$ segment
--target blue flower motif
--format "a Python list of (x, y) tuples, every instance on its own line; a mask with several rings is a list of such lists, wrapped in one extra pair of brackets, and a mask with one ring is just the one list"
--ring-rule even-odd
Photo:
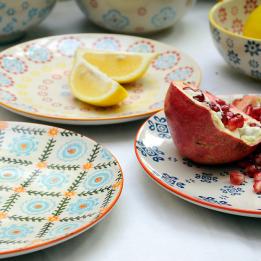
[(30, 20), (34, 18), (37, 14), (38, 10), (37, 8), (31, 8), (28, 12), (28, 17)]
[(71, 141), (64, 144), (58, 151), (58, 158), (64, 161), (72, 161), (77, 160), (83, 156), (86, 153), (87, 149), (86, 144), (79, 140), (74, 140), (76, 141)]
[(19, 225), (13, 224), (6, 227), (1, 227), (0, 230), (0, 238), (11, 239), (9, 240), (14, 240), (27, 237), (27, 236), (33, 232), (33, 230), (32, 228), (27, 226), (28, 225)]
[[(165, 138), (170, 139), (171, 137), (168, 129), (167, 122), (167, 121), (165, 117), (161, 117), (161, 118), (157, 116), (154, 116), (152, 120), (148, 120), (149, 128), (151, 131), (155, 131), (157, 132), (159, 137), (161, 138)], [(155, 122), (153, 121), (154, 119), (155, 121)]]
[(2, 65), (5, 70), (11, 73), (18, 74), (23, 73), (25, 70), (25, 66), (23, 62), (17, 58), (11, 57), (12, 56), (7, 56), (2, 59)]
[(176, 17), (176, 11), (171, 7), (166, 7), (162, 9), (161, 9), (159, 13), (153, 16), (151, 20), (152, 24), (156, 27), (164, 27), (172, 24), (174, 21)]
[(165, 154), (165, 153), (159, 150), (158, 147), (155, 146), (151, 147), (146, 147), (142, 141), (137, 141), (137, 145), (136, 146), (137, 150), (139, 150), (144, 157), (150, 156), (155, 162), (163, 161), (165, 160), (162, 156), (166, 155)]
[(181, 67), (183, 68), (179, 68), (171, 72), (166, 75), (166, 81), (168, 82), (177, 81), (181, 81), (186, 80), (191, 77), (192, 73), (193, 73), (193, 69), (190, 67)]
[(17, 167), (13, 166), (5, 166), (0, 168), (0, 183), (7, 181), (8, 182), (15, 182), (20, 180), (23, 175), (24, 174), (22, 170)]
[(98, 40), (95, 44), (95, 48), (99, 50), (102, 50), (115, 51), (120, 49), (119, 42), (115, 39), (111, 37), (105, 37), (103, 38)]
[(249, 41), (249, 39), (245, 45), (245, 52), (250, 54), (252, 56), (256, 55), (258, 56), (261, 52), (260, 44), (254, 41)]
[(101, 152), (101, 157), (106, 160), (111, 160), (112, 159), (112, 155), (111, 154), (108, 150), (104, 149), (102, 149)]
[(82, 215), (89, 211), (92, 211), (99, 203), (99, 202), (98, 198), (90, 198), (86, 199), (79, 199), (74, 202), (70, 204), (68, 210), (69, 214)]
[(7, 15), (12, 16), (14, 15), (16, 11), (14, 10), (16, 9), (10, 8), (6, 11)]
[(59, 235), (64, 235), (69, 233), (75, 230), (80, 227), (80, 224), (78, 223), (64, 223), (66, 224), (62, 224), (55, 228), (49, 231), (48, 235), (53, 236), (51, 237), (55, 237)]
[(163, 182), (164, 181), (169, 185), (173, 187), (175, 186), (181, 188), (181, 189), (185, 188), (186, 183), (185, 185), (184, 183), (177, 181), (180, 180), (176, 177), (168, 175), (170, 174), (164, 173), (163, 172), (161, 179), (162, 177)]
[(234, 43), (232, 39), (228, 38), (226, 41), (226, 43), (228, 47), (229, 48), (233, 48), (234, 47)]
[(53, 172), (46, 174), (42, 174), (41, 178), (40, 176), (40, 181), (46, 188), (50, 190), (50, 189), (63, 187), (63, 186), (68, 180), (65, 174), (61, 172)]
[(32, 215), (39, 215), (49, 213), (52, 211), (55, 205), (53, 201), (41, 198), (34, 198), (34, 199), (27, 201), (25, 201), (22, 205), (22, 211), (27, 214)]
[(216, 204), (221, 205), (231, 206), (232, 205), (227, 202), (228, 201), (222, 200), (218, 200), (213, 197), (198, 196), (198, 198), (203, 200), (207, 202)]
[(29, 5), (30, 4), (26, 1), (24, 1), (24, 3), (23, 1), (21, 5), (23, 10), (24, 10), (28, 9)]
[(229, 50), (227, 55), (230, 61), (235, 64), (240, 64), (240, 59), (237, 53), (236, 54), (233, 50)]
[(156, 69), (163, 70), (169, 69), (175, 66), (178, 62), (180, 58), (179, 54), (174, 52), (170, 53), (170, 52), (162, 54), (161, 54), (155, 61), (153, 65)]
[(153, 48), (152, 48), (151, 44), (143, 40), (143, 41), (135, 43), (136, 44), (131, 45), (128, 49), (129, 52), (135, 52), (144, 53), (148, 53), (153, 52)]
[(0, 9), (2, 9), (6, 7), (6, 4), (1, 2), (0, 2)]
[(14, 31), (14, 24), (11, 22), (7, 24), (6, 25), (3, 29), (3, 32), (8, 34)]
[(15, 101), (16, 100), (16, 96), (13, 94), (7, 91), (1, 90), (0, 93), (0, 99), (4, 101), (11, 102)]
[(255, 70), (251, 70), (251, 74), (254, 78), (261, 79), (261, 71)]
[(112, 181), (114, 176), (112, 172), (113, 171), (107, 170), (100, 170), (93, 173), (89, 176), (87, 178), (85, 182), (84, 181), (84, 186), (87, 190), (91, 189), (95, 189), (100, 188), (104, 186)]
[(219, 190), (226, 194), (229, 194), (233, 196), (237, 195), (241, 195), (244, 191), (245, 192), (241, 187), (236, 187), (232, 185), (225, 185), (224, 187)]
[(9, 146), (10, 152), (16, 154), (16, 156), (28, 156), (33, 152), (37, 150), (38, 144), (39, 142), (35, 140), (36, 139), (32, 136), (27, 135), (23, 135), (18, 137), (13, 138), (13, 140), (11, 144), (9, 144)]
[(124, 16), (117, 10), (109, 10), (107, 13), (102, 16), (105, 26), (110, 29), (115, 30), (122, 30), (128, 26), (129, 25), (129, 21), (128, 17)]
[(67, 38), (69, 39), (64, 39), (60, 42), (58, 46), (59, 52), (66, 56), (70, 56), (69, 57), (73, 56), (76, 50), (80, 47), (81, 43), (80, 44), (79, 40), (72, 38)]
[(213, 30), (213, 36), (215, 40), (215, 41), (219, 43), (221, 39), (220, 32), (220, 31), (215, 28)]
[(4, 74), (5, 73), (0, 72), (0, 86), (3, 87), (8, 87), (12, 85), (12, 80)]
[(251, 59), (250, 61), (249, 59), (249, 65), (250, 67), (255, 69), (259, 67), (259, 62), (255, 60)]
[(47, 48), (46, 47), (38, 46), (35, 45), (31, 47), (28, 50), (27, 54), (30, 60), (37, 63), (39, 62), (43, 63), (49, 61), (51, 58), (51, 54)]
[(207, 173), (202, 172), (201, 174), (195, 174), (195, 178), (199, 180), (201, 181), (199, 182), (208, 183), (216, 182), (218, 181), (218, 177), (213, 176), (213, 174)]

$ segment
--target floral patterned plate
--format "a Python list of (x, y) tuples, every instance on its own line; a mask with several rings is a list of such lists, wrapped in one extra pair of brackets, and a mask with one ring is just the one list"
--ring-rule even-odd
[(245, 216), (261, 218), (261, 196), (254, 193), (252, 188), (253, 184), (252, 180), (247, 179), (244, 185), (240, 186), (232, 186), (229, 181), (228, 171), (235, 168), (235, 166), (217, 167), (209, 167), (197, 165), (189, 160), (180, 156), (172, 141), (163, 111), (160, 111), (144, 123), (137, 135), (135, 142), (135, 151), (138, 159), (143, 168), (149, 176), (166, 189), (183, 199), (195, 204), (211, 209), (227, 213)]
[(101, 220), (112, 208), (120, 196), (123, 184), (123, 178), (121, 168), (115, 157), (106, 149), (97, 143), (76, 133), (62, 129), (44, 125), (16, 122), (0, 122), (0, 258), (4, 258), (32, 252), (55, 245), (71, 238), (83, 232)]
[[(6, 50), (0, 54), (0, 105), (16, 113), (32, 118), (52, 122), (57, 122), (67, 124), (108, 124), (134, 120), (146, 117), (161, 109), (163, 100), (170, 81), (175, 80), (188, 80), (198, 85), (200, 81), (200, 70), (198, 66), (190, 57), (171, 46), (147, 39), (130, 36), (106, 34), (79, 34), (75, 35), (68, 35), (49, 37), (28, 42), (18, 45)], [(126, 86), (130, 96), (121, 105), (108, 108), (97, 108), (76, 100), (71, 94), (68, 83), (68, 78), (72, 65), (73, 56), (77, 47), (82, 47), (99, 49), (144, 52), (160, 52), (159, 57), (153, 61), (146, 75), (141, 79)]]

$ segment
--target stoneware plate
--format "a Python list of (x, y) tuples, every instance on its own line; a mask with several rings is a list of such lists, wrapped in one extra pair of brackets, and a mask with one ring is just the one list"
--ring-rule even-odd
[(15, 122), (0, 122), (0, 258), (4, 258), (32, 252), (58, 244), (71, 238), (83, 232), (98, 222), (108, 213), (118, 200), (123, 186), (123, 178), (121, 168), (114, 156), (106, 149), (97, 143), (74, 132), (44, 125)]
[[(16, 113), (32, 118), (52, 122), (68, 124), (107, 124), (116, 123), (134, 120), (146, 117), (162, 109), (162, 102), (169, 84), (173, 80), (187, 80), (199, 85), (200, 81), (200, 70), (198, 66), (190, 57), (171, 46), (147, 39), (130, 36), (98, 34), (79, 34), (77, 35), (67, 35), (44, 38), (21, 44), (8, 49), (0, 54), (0, 105)], [(70, 91), (68, 83), (68, 78), (72, 65), (73, 56), (77, 47), (83, 47), (95, 49), (116, 50), (140, 52), (159, 52), (160, 54), (157, 59), (153, 61), (146, 75), (141, 79), (126, 86), (130, 96), (121, 105), (103, 109), (91, 106), (74, 99)]]
[(235, 166), (217, 167), (209, 167), (197, 165), (189, 160), (181, 157), (172, 141), (163, 111), (160, 111), (144, 123), (137, 135), (135, 142), (135, 151), (138, 159), (143, 168), (150, 177), (167, 190), (183, 199), (195, 204), (211, 209), (227, 213), (252, 217), (261, 217), (261, 195), (258, 195), (253, 192), (253, 182), (250, 178), (246, 180), (245, 184), (241, 186), (232, 186), (229, 181), (228, 171), (235, 168)]

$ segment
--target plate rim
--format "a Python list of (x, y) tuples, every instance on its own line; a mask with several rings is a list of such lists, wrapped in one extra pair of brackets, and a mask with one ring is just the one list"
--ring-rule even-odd
[[(105, 121), (117, 121), (113, 123), (119, 123), (123, 120), (134, 120), (139, 117), (145, 117), (154, 114), (163, 109), (163, 106), (157, 109), (154, 109), (146, 112), (133, 114), (134, 115), (129, 115), (117, 116), (105, 118), (62, 118), (64, 117), (45, 115), (40, 113), (28, 112), (22, 109), (19, 109), (10, 105), (5, 104), (4, 102), (0, 101), (0, 106), (13, 112), (31, 118), (32, 116), (37, 118), (41, 120), (45, 120), (49, 122), (52, 120), (57, 120), (66, 122), (73, 121), (75, 124), (83, 122), (87, 124), (90, 122), (97, 122), (97, 123)], [(147, 40), (154, 43), (162, 45), (166, 47), (170, 47), (178, 51), (188, 57), (196, 66), (198, 71), (199, 79), (197, 84), (196, 82), (196, 86), (199, 87), (202, 81), (202, 71), (199, 65), (194, 58), (185, 52), (180, 50), (180, 49), (175, 47), (170, 44), (165, 43), (149, 38), (132, 35), (115, 34), (103, 33), (73, 33), (71, 34), (66, 34), (51, 36), (43, 37), (19, 43), (4, 50), (0, 52), (0, 56), (3, 55), (11, 49), (24, 45), (45, 40), (53, 39), (57, 38), (70, 37), (74, 36), (79, 37), (97, 36), (112, 37), (129, 38), (133, 39), (134, 38), (138, 40)], [(112, 122), (108, 124), (113, 124)]]
[[(60, 236), (48, 241), (28, 246), (15, 249), (0, 251), (0, 259), (3, 258), (11, 257), (29, 253), (37, 251), (57, 245), (71, 239), (72, 238), (81, 234), (86, 231), (99, 222), (108, 214), (109, 214), (121, 196), (125, 181), (124, 178), (123, 170), (117, 158), (108, 148), (101, 144), (102, 148), (104, 148), (110, 152), (113, 157), (116, 161), (118, 166), (121, 173), (122, 179), (120, 183), (119, 192), (106, 210), (96, 219), (91, 222), (80, 227), (72, 231), (66, 235)], [(41, 126), (48, 127), (53, 127), (55, 126), (48, 125), (46, 124), (17, 121), (0, 121), (0, 123), (11, 123), (24, 124)], [(87, 136), (83, 135), (83, 138), (89, 140), (93, 142), (98, 143), (98, 142), (91, 138)], [(63, 130), (67, 130), (60, 127), (55, 127), (56, 128)], [(82, 135), (75, 131), (72, 132)]]
[(162, 187), (166, 189), (168, 191), (182, 199), (199, 206), (218, 211), (222, 212), (227, 211), (224, 213), (241, 215), (246, 214), (250, 215), (253, 217), (260, 217), (261, 219), (261, 209), (260, 211), (256, 210), (249, 210), (238, 208), (231, 207), (227, 206), (223, 206), (213, 203), (204, 201), (185, 193), (178, 190), (165, 183), (158, 178), (153, 173), (146, 165), (143, 161), (136, 147), (138, 139), (145, 127), (148, 121), (156, 115), (163, 112), (164, 114), (164, 110), (160, 110), (160, 111), (154, 114), (144, 122), (138, 130), (135, 137), (134, 144), (134, 148), (136, 157), (141, 166), (145, 172), (151, 178)]

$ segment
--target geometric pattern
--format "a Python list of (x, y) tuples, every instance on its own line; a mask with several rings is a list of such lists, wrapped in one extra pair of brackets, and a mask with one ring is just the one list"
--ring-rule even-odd
[(68, 130), (36, 124), (13, 122), (0, 122), (0, 226), (0, 255), (5, 255), (21, 248), (25, 250), (34, 246), (43, 246), (51, 244), (54, 240), (59, 242), (59, 238), (79, 233), (102, 218), (116, 202), (122, 189), (122, 173), (119, 164), (112, 154), (97, 143), (81, 135)]

